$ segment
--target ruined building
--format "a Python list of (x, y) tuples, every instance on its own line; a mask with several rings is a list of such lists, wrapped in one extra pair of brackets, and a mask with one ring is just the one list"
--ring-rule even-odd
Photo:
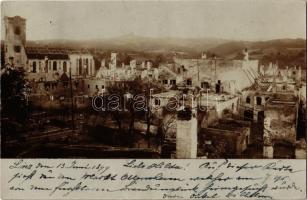
[(26, 19), (23, 18), (19, 16), (14, 16), (16, 17), (4, 17), (5, 34), (4, 49), (4, 59), (6, 64), (10, 64), (12, 66), (21, 67), (25, 69), (26, 69), (26, 67), (27, 59), (25, 45), (26, 47)]
[(19, 16), (15, 16), (13, 17), (4, 17), (5, 30), (4, 53), (4, 57), (5, 63), (10, 65), (10, 67), (14, 67), (23, 68), (27, 73), (28, 79), (33, 80), (45, 80), (51, 79), (55, 80), (60, 77), (64, 73), (68, 74), (70, 70), (74, 78), (83, 77), (93, 77), (96, 73), (95, 65), (93, 57), (87, 50), (79, 50), (65, 49), (42, 47), (33, 47), (27, 46), (26, 39), (26, 19)]

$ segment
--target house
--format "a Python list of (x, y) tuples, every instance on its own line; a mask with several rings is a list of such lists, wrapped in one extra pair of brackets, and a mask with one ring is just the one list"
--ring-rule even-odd
[[(296, 135), (298, 107), (298, 99), (296, 96), (287, 94), (274, 94), (267, 102), (265, 106), (264, 113), (264, 132), (263, 136), (264, 142), (263, 156), (267, 158), (293, 157), (295, 148), (296, 139)], [(282, 155), (286, 152), (277, 150), (283, 148), (281, 147), (286, 145), (288, 148), (288, 155)]]
[(251, 142), (250, 137), (250, 122), (243, 121), (230, 119), (221, 119), (213, 124), (212, 124), (206, 128), (201, 128), (200, 133), (199, 146), (203, 146), (201, 147), (205, 148), (200, 151), (205, 155), (207, 155), (212, 158), (214, 158), (215, 151), (219, 151), (218, 148), (220, 146), (223, 152), (219, 152), (221, 157), (226, 156), (232, 158), (240, 157), (243, 151), (245, 151), (247, 147)]

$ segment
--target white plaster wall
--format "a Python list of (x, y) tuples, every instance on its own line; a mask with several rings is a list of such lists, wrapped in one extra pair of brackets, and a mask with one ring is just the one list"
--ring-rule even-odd
[(263, 157), (266, 158), (273, 158), (273, 156), (274, 150), (272, 146), (264, 146), (263, 149)]
[(191, 120), (178, 120), (177, 118), (177, 122), (176, 143), (176, 158), (186, 159), (191, 158), (196, 158), (197, 156), (197, 122), (196, 118), (192, 118)]
[(296, 149), (295, 151), (295, 155), (296, 159), (306, 159), (306, 150), (304, 149)]

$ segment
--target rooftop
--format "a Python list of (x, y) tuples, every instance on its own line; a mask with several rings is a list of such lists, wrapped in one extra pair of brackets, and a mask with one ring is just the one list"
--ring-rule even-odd
[(20, 16), (14, 16), (12, 17), (4, 16), (4, 19), (7, 20), (13, 20), (26, 21), (26, 19)]
[(69, 60), (69, 58), (68, 54), (62, 53), (64, 54), (56, 53), (27, 53), (28, 60), (29, 59), (35, 59), (44, 60), (46, 58), (53, 60)]
[(26, 53), (28, 54), (32, 54), (36, 55), (39, 54), (50, 54), (48, 55), (55, 54), (75, 54), (81, 54), (79, 53), (86, 54), (90, 54), (89, 50), (87, 49), (80, 49), (66, 48), (62, 48), (46, 47), (28, 46), (26, 48)]

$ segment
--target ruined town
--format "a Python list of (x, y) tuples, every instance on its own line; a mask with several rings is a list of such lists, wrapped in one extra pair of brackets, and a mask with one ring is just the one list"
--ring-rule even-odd
[[(2, 20), (5, 33), (1, 42), (1, 145), (3, 158), (179, 158), (197, 158), (201, 159), (224, 158), (241, 158), (260, 159), (267, 158), (290, 159), (306, 159), (306, 150), (305, 127), (306, 121), (306, 90), (305, 39), (293, 39), (296, 43), (301, 43), (302, 47), (291, 47), (290, 42), (280, 45), (278, 51), (272, 52), (265, 48), (265, 44), (273, 47), (275, 43), (284, 43), (280, 40), (264, 42), (256, 46), (251, 43), (244, 43), (226, 57), (222, 52), (226, 52), (227, 46), (222, 44), (214, 48), (203, 47), (203, 51), (180, 51), (176, 49), (160, 52), (114, 48), (103, 48), (62, 43), (41, 43), (27, 40), (27, 19), (22, 16), (5, 16)], [(135, 40), (136, 34), (126, 35), (127, 40)]]

